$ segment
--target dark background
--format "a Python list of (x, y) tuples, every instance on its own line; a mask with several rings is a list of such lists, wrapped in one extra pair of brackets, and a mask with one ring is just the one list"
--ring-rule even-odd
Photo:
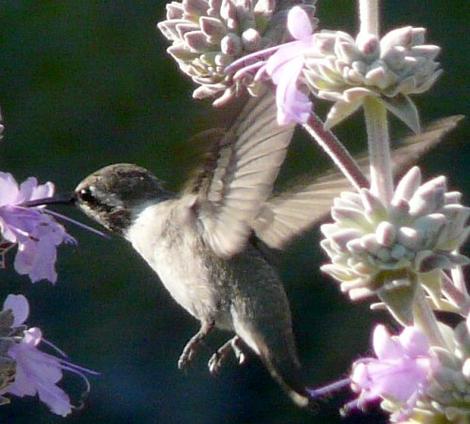
[[(155, 29), (155, 23), (165, 15), (163, 1), (37, 1), (3, 0), (0, 4), (0, 98), (6, 129), (0, 149), (0, 170), (11, 172), (20, 181), (31, 175), (55, 182), (59, 190), (71, 190), (82, 178), (98, 168), (114, 162), (134, 162), (150, 169), (176, 189), (193, 163), (194, 147), (186, 140), (196, 133), (223, 121), (207, 103), (191, 100), (192, 86), (165, 52), (168, 43)], [(262, 424), (339, 423), (338, 407), (352, 396), (346, 393), (320, 405), (316, 416), (297, 409), (270, 378), (253, 355), (244, 367), (228, 364), (217, 379), (210, 376), (205, 365), (210, 352), (203, 350), (188, 373), (179, 372), (175, 364), (183, 346), (199, 326), (167, 294), (153, 273), (122, 239), (113, 238), (111, 242), (69, 226), (69, 230), (80, 242), (78, 248), (60, 247), (58, 264), (59, 280), (55, 287), (44, 281), (33, 286), (26, 277), (17, 276), (11, 269), (2, 271), (1, 300), (10, 292), (26, 294), (33, 309), (28, 323), (42, 327), (46, 337), (66, 351), (74, 362), (102, 372), (100, 376), (91, 378), (92, 391), (84, 409), (73, 413), (67, 420), (72, 423), (121, 423)], [(317, 271), (325, 256), (318, 250), (318, 232), (313, 230), (283, 255), (280, 269), (291, 303), (299, 352), (309, 380), (315, 386), (344, 377), (352, 361), (368, 352), (370, 332), (374, 322), (387, 322), (387, 315), (369, 312), (367, 304), (351, 304), (339, 291), (335, 283)], [(468, 79), (466, 74), (469, 66), (467, 38), (469, 13), (468, 0), (398, 1), (384, 1), (384, 30), (408, 24), (429, 27), (428, 40), (443, 47), (441, 58), (445, 74), (430, 92), (416, 99), (424, 122), (452, 114), (467, 112)], [(422, 162), (427, 176), (444, 173), (450, 177), (450, 185), (468, 194), (470, 182), (466, 172), (468, 126), (466, 122)], [(12, 399), (12, 404), (0, 407), (0, 423), (58, 423), (64, 420), (51, 414), (36, 398)], [(290, 152), (283, 177), (323, 168), (328, 161), (298, 132)], [(355, 2), (350, 0), (323, 0), (318, 9), (323, 28), (355, 31)], [(337, 127), (337, 134), (355, 151), (366, 145), (361, 115)], [(356, 415), (341, 422), (385, 422), (378, 414)], [(66, 379), (67, 386), (77, 398), (80, 387), (74, 379)], [(396, 135), (407, 133), (403, 126), (394, 121)], [(213, 336), (209, 344), (215, 348), (223, 338)], [(83, 219), (76, 210), (67, 213)], [(317, 108), (324, 115), (325, 103)]]

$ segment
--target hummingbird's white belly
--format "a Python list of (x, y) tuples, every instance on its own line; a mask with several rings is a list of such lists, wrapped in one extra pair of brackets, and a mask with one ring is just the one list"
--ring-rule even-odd
[(182, 203), (180, 199), (166, 201), (146, 207), (139, 215), (137, 219), (127, 232), (126, 237), (157, 274), (166, 288), (175, 300), (196, 318), (201, 319), (211, 318), (215, 320), (218, 327), (233, 330), (231, 317), (228, 305), (223, 305), (220, 289), (221, 281), (215, 286), (213, 281), (215, 277), (210, 273), (213, 268), (208, 262), (212, 259), (204, 252), (205, 248), (197, 231), (197, 223), (192, 210)]

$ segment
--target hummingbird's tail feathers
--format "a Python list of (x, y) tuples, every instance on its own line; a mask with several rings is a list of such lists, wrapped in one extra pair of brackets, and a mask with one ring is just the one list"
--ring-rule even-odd
[(301, 367), (297, 357), (293, 340), (293, 336), (290, 331), (282, 337), (266, 337), (265, 334), (254, 331), (253, 327), (250, 332), (238, 332), (243, 341), (258, 355), (272, 377), (279, 385), (283, 390), (299, 407), (306, 408), (311, 406), (311, 397), (308, 391), (301, 372)]
[(298, 407), (307, 408), (311, 406), (311, 398), (301, 375), (301, 369), (299, 365), (291, 359), (287, 361), (282, 359), (281, 361), (269, 354), (269, 351), (261, 351), (260, 358), (266, 367), (272, 377), (279, 385), (282, 389), (292, 400)]

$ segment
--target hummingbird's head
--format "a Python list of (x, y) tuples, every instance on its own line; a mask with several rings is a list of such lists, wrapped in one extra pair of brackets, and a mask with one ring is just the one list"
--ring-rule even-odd
[(114, 164), (105, 167), (91, 174), (78, 184), (75, 190), (75, 203), (84, 213), (109, 230), (122, 235), (131, 224), (135, 216), (148, 204), (169, 198), (171, 194), (164, 189), (160, 181), (146, 169), (132, 164)]

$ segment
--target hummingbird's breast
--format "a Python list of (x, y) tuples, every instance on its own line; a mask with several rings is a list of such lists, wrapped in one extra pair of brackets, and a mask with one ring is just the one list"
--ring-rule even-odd
[(281, 375), (280, 380), (291, 373), (288, 369), (284, 374), (283, 365), (287, 364), (296, 370), (298, 366), (288, 300), (282, 284), (277, 274), (258, 249), (248, 243), (243, 251), (229, 259), (221, 259), (204, 242), (203, 231), (196, 216), (193, 211), (191, 199), (186, 196), (179, 199), (166, 200), (146, 207), (131, 226), (125, 236), (159, 276), (162, 282), (175, 300), (195, 317), (201, 321), (212, 322), (219, 328), (236, 332), (252, 350), (263, 358), (274, 375)]
[(147, 207), (142, 211), (127, 232), (125, 236), (156, 273), (173, 298), (197, 319), (214, 318), (218, 327), (232, 329), (230, 314), (229, 297), (227, 283), (228, 271), (224, 265), (225, 261), (216, 257), (204, 244), (196, 218), (191, 208), (190, 199), (184, 198), (167, 200)]

